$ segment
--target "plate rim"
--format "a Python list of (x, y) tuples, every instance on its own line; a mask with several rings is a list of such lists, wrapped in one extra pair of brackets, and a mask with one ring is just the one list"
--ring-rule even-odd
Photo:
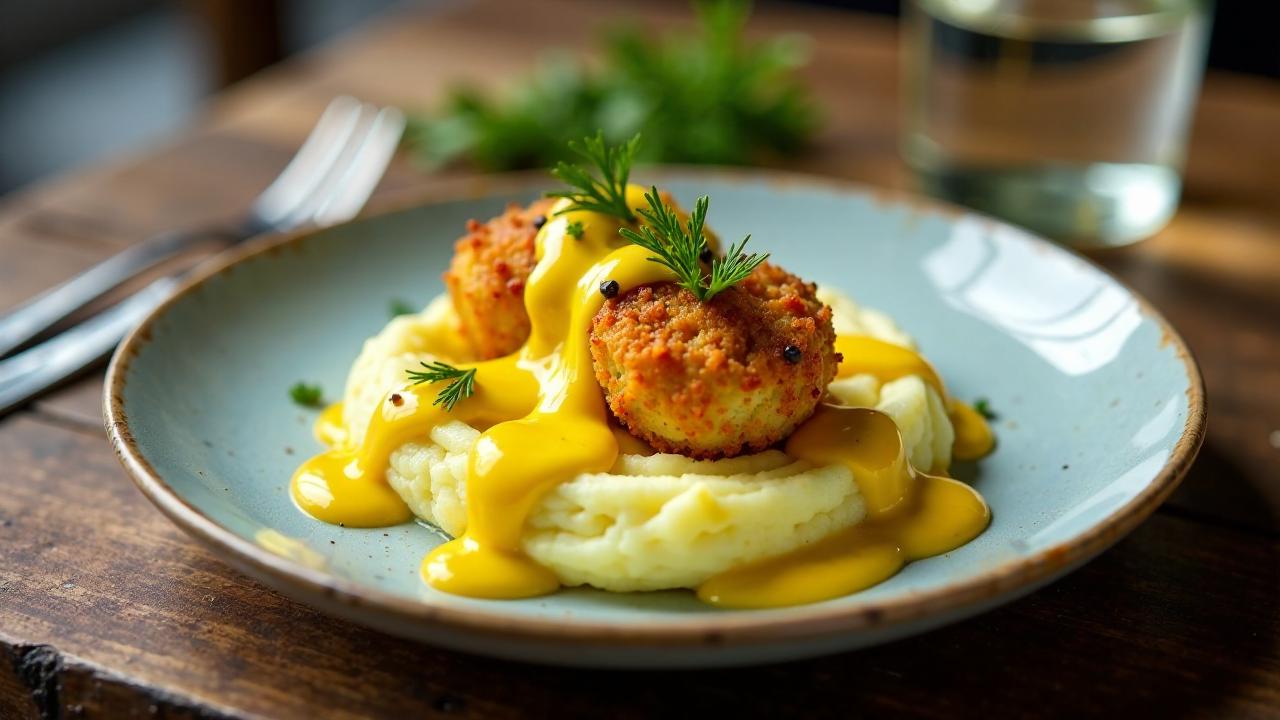
[[(727, 646), (779, 641), (794, 642), (829, 634), (886, 628), (992, 602), (1021, 588), (1034, 588), (1096, 556), (1147, 518), (1176, 488), (1192, 464), (1206, 435), (1206, 399), (1202, 373), (1185, 341), (1161, 313), (1137, 291), (1090, 258), (1017, 227), (1017, 236), (1040, 249), (1071, 256), (1105, 275), (1135, 299), (1141, 313), (1161, 327), (1161, 345), (1171, 345), (1188, 378), (1186, 422), (1170, 456), (1155, 477), (1136, 496), (1073, 539), (1058, 543), (1031, 555), (1014, 558), (980, 574), (930, 591), (848, 607), (813, 604), (766, 610), (721, 612), (627, 624), (596, 620), (517, 616), (499, 610), (451, 606), (406, 598), (293, 562), (237, 535), (188, 502), (162, 478), (137, 446), (123, 400), (131, 363), (150, 341), (154, 325), (170, 308), (210, 280), (258, 256), (276, 253), (331, 228), (307, 228), (280, 235), (256, 237), (196, 272), (125, 337), (111, 358), (104, 385), (103, 406), (105, 429), (117, 457), (139, 490), (176, 525), (217, 552), (221, 560), (297, 599), (320, 596), (326, 607), (336, 603), (356, 619), (366, 612), (389, 613), (398, 620), (514, 640), (638, 645)], [(712, 180), (733, 184), (761, 183), (792, 188), (799, 186), (870, 198), (876, 202), (899, 205), (916, 214), (973, 217), (1004, 228), (1010, 224), (938, 200), (836, 178), (789, 171), (662, 165), (643, 168), (643, 174), (677, 179)], [(544, 171), (523, 171), (427, 183), (378, 203), (340, 227), (383, 215), (459, 200), (480, 200), (499, 193), (529, 190), (548, 183)]]

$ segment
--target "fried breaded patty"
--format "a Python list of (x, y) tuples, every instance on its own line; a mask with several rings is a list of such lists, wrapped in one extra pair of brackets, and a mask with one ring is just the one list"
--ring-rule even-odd
[(745, 452), (762, 450), (788, 436), (798, 424), (810, 416), (835, 374), (839, 359), (835, 351), (830, 308), (816, 299), (814, 285), (766, 262), (741, 283), (702, 303), (690, 292), (672, 283), (640, 286), (606, 302), (592, 320), (590, 347), (595, 373), (611, 410), (624, 426), (658, 450), (700, 458), (729, 457)]
[(530, 321), (523, 302), (525, 284), (536, 262), (535, 239), (539, 227), (546, 219), (553, 200), (543, 199), (523, 208), (513, 203), (503, 214), (483, 223), (471, 219), (466, 226), (467, 234), (458, 240), (450, 267), (443, 277), (460, 322), (461, 333), (476, 352), (478, 359), (488, 359), (507, 355), (519, 349), (530, 333)]

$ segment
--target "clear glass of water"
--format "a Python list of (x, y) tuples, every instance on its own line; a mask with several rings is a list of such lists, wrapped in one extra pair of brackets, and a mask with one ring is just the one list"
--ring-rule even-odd
[(1178, 203), (1188, 124), (1202, 75), (1209, 14), (1204, 0), (908, 0), (904, 5), (905, 129), (902, 152), (927, 192), (1006, 219), (1070, 245), (1088, 247), (1125, 245), (1153, 234), (1168, 222)]

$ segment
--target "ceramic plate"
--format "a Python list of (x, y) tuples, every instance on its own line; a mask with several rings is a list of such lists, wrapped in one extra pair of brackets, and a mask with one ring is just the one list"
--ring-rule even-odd
[(247, 245), (223, 266), (200, 276), (150, 317), (122, 344), (109, 369), (105, 416), (113, 444), (142, 491), (169, 517), (245, 573), (303, 602), (388, 632), (477, 653), (560, 664), (643, 667), (730, 665), (796, 658), (867, 646), (958, 620), (1027, 593), (1095, 556), (1141, 521), (1172, 491), (1194, 457), (1205, 431), (1200, 375), (1179, 336), (1141, 298), (1088, 261), (1015, 228), (970, 214), (809, 177), (682, 171), (649, 173), (688, 207), (699, 193), (712, 195), (711, 223), (723, 238), (753, 234), (752, 246), (808, 279), (843, 289), (865, 304), (888, 311), (915, 337), (961, 399), (987, 398), (998, 415), (996, 453), (956, 473), (976, 486), (993, 508), (993, 523), (978, 539), (948, 554), (911, 564), (893, 578), (862, 593), (812, 605), (760, 611), (726, 611), (702, 605), (688, 592), (617, 594), (578, 589), (526, 601), (485, 601), (447, 595), (427, 589), (417, 576), (419, 560), (443, 538), (417, 523), (376, 530), (345, 529), (316, 522), (293, 507), (286, 488), (297, 463), (321, 449), (310, 433), (315, 414), (291, 404), (286, 390), (296, 381), (309, 378), (336, 396), (363, 341), (386, 324), (392, 298), (423, 304), (442, 290), (440, 279), (465, 220), (496, 215), (508, 202), (534, 199), (549, 182), (527, 176), (485, 180), (485, 188), (330, 228)]

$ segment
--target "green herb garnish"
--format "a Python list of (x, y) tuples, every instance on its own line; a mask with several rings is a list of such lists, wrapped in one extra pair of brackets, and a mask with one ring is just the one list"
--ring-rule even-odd
[(292, 400), (299, 405), (309, 407), (320, 407), (323, 403), (323, 395), (322, 388), (317, 384), (309, 384), (301, 381), (294, 384), (289, 390), (289, 394)]
[(396, 298), (389, 301), (389, 313), (393, 318), (403, 315), (409, 315), (418, 312), (412, 305), (402, 299)]
[(974, 410), (980, 414), (985, 419), (989, 421), (997, 420), (998, 416), (990, 407), (988, 398), (978, 398), (973, 405)]
[(708, 248), (704, 234), (705, 221), (710, 199), (706, 196), (699, 197), (687, 224), (683, 226), (676, 211), (662, 201), (655, 186), (644, 195), (649, 207), (638, 211), (647, 223), (637, 231), (623, 227), (619, 231), (623, 238), (656, 253), (648, 259), (670, 269), (677, 275), (677, 284), (689, 290), (701, 301), (706, 301), (746, 277), (767, 258), (768, 254), (744, 254), (749, 235), (730, 248), (728, 256), (713, 259), (709, 281), (704, 279), (700, 258)]
[(817, 108), (810, 91), (796, 73), (809, 56), (809, 38), (793, 34), (748, 41), (743, 32), (752, 6), (748, 0), (699, 0), (692, 3), (699, 23), (694, 32), (661, 33), (636, 21), (606, 34), (594, 55), (600, 59), (589, 67), (586, 61), (563, 50), (546, 55), (531, 74), (514, 81), (504, 93), (492, 96), (472, 85), (454, 90), (438, 112), (413, 116), (407, 138), (418, 157), (434, 167), (462, 159), (487, 170), (551, 166), (567, 158), (565, 142), (604, 129), (605, 137), (616, 142), (641, 132), (647, 140), (642, 159), (652, 161), (742, 165), (794, 154), (808, 144), (819, 124)]
[(443, 405), (448, 412), (461, 400), (471, 396), (474, 392), (475, 368), (460, 369), (439, 361), (429, 364), (424, 362), (420, 363), (425, 370), (406, 370), (412, 384), (433, 383), (446, 380), (451, 380), (438, 394), (432, 405)]
[(763, 255), (745, 253), (745, 246), (751, 235), (747, 235), (735, 245), (731, 246), (727, 254), (721, 258), (716, 258), (712, 261), (710, 278), (705, 299), (709, 298), (746, 278), (762, 263), (769, 257), (767, 253)]
[(572, 221), (567, 224), (566, 229), (566, 233), (577, 240), (581, 240), (585, 232), (583, 223), (580, 221)]
[(595, 135), (586, 137), (581, 141), (569, 141), (568, 146), (573, 152), (586, 159), (591, 167), (560, 161), (551, 172), (571, 189), (547, 192), (548, 197), (568, 198), (572, 204), (558, 211), (557, 215), (579, 210), (607, 214), (628, 222), (635, 222), (635, 216), (626, 203), (626, 189), (630, 171), (640, 139), (637, 135), (621, 145), (610, 145), (605, 142), (602, 132), (598, 131)]

